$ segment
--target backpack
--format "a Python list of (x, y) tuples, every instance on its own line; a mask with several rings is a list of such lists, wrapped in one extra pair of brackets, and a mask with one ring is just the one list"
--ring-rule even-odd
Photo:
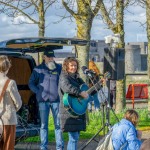
[(101, 140), (100, 141), (97, 148), (95, 149), (98, 150), (114, 150), (112, 142), (111, 134), (112, 136), (112, 130), (110, 130), (105, 137)]

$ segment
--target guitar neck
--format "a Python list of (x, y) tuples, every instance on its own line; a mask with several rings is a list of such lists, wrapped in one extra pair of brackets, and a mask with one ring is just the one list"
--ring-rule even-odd
[[(101, 78), (100, 82), (99, 80), (98, 83), (97, 83), (91, 87), (91, 88), (86, 91), (88, 92), (86, 93), (91, 94), (95, 89), (96, 91), (101, 89), (101, 82), (103, 82)], [(102, 79), (109, 79), (111, 76), (112, 75), (108, 72), (107, 71), (104, 75), (104, 78)]]
[(87, 92), (89, 95), (95, 90), (100, 90), (101, 88), (101, 81), (100, 81), (93, 86), (87, 90)]

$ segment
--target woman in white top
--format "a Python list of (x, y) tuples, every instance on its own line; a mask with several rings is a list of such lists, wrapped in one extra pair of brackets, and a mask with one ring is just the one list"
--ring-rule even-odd
[[(10, 79), (10, 82), (9, 82), (5, 92), (0, 102), (0, 118), (2, 121), (4, 126), (3, 127), (3, 135), (1, 140), (0, 141), (0, 150), (14, 150), (15, 140), (16, 129), (17, 119), (16, 113), (20, 108), (22, 104), (22, 101), (16, 85), (16, 83), (15, 81)], [(6, 82), (9, 78), (6, 76), (11, 66), (11, 64), (7, 56), (3, 55), (1, 55), (0, 58), (0, 96), (1, 94), (4, 86)]]

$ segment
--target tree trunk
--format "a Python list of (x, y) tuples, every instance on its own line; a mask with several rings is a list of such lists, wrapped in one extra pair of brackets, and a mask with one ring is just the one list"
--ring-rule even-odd
[[(124, 42), (124, 1), (122, 0), (116, 0), (116, 23), (115, 25), (109, 16), (109, 13), (106, 8), (103, 2), (104, 1), (102, 1), (100, 9), (102, 15), (109, 28), (110, 29), (111, 29), (114, 34), (120, 34), (120, 40), (121, 40), (116, 47), (117, 48), (124, 48), (125, 43)], [(123, 106), (125, 105), (120, 103), (124, 102), (125, 97), (124, 92), (125, 94), (124, 89), (124, 82), (123, 82), (119, 80), (118, 80), (116, 84), (116, 108), (118, 110), (120, 110), (119, 106)], [(119, 88), (123, 89), (120, 91)], [(118, 84), (119, 86), (118, 88), (117, 86)], [(120, 98), (120, 96), (122, 93), (122, 95)], [(121, 94), (120, 92), (122, 91), (122, 92)], [(121, 97), (123, 99), (120, 99)], [(119, 90), (119, 93), (118, 92)]]
[(118, 46), (119, 48), (123, 48), (125, 46), (124, 39), (124, 4), (123, 0), (117, 0), (116, 3), (116, 13), (117, 11), (116, 16), (116, 33), (119, 33), (120, 34), (120, 38), (121, 40)]
[[(92, 24), (92, 20), (94, 19), (89, 18), (88, 20), (87, 17), (84, 21), (83, 16), (82, 18), (78, 18), (76, 19), (77, 29), (77, 38), (81, 39), (85, 39), (89, 41), (90, 41), (90, 35)], [(89, 52), (90, 44), (86, 46), (77, 46), (77, 57), (79, 61), (80, 59), (80, 67), (84, 66), (88, 66), (89, 58)], [(81, 77), (86, 80), (86, 78), (82, 71), (80, 70)]]
[[(39, 34), (38, 32), (39, 37), (44, 37), (45, 33), (45, 19), (44, 8), (44, 4), (43, 0), (40, 0), (39, 3), (39, 10), (38, 8), (39, 14), (39, 25), (38, 23), (39, 30)], [(37, 63), (41, 63), (43, 60), (43, 52), (39, 53), (38, 54), (38, 58), (39, 62)]]
[(118, 80), (120, 81), (116, 81), (116, 88), (117, 86), (116, 91), (116, 105), (115, 112), (118, 113), (119, 113), (123, 110), (124, 106), (124, 100), (125, 102), (124, 95), (124, 87), (121, 85), (124, 85), (124, 80)]
[[(148, 0), (147, 0), (146, 5), (146, 16), (147, 20), (146, 18), (147, 22), (147, 32), (148, 46), (148, 62), (147, 60), (148, 68), (148, 76), (150, 81), (150, 1)], [(150, 116), (150, 86), (148, 86), (148, 104), (149, 118)]]
[(44, 4), (43, 0), (40, 0), (39, 3), (39, 9), (38, 7), (39, 15), (39, 25), (38, 23), (39, 29), (39, 35), (40, 37), (44, 37), (45, 33), (45, 17), (44, 8)]
[[(118, 45), (119, 48), (124, 48), (125, 45), (124, 40), (124, 8), (123, 4), (124, 4), (123, 0), (117, 0), (116, 3), (116, 29), (114, 32), (115, 34), (115, 32), (120, 34), (120, 38), (121, 40), (119, 44)], [(125, 79), (121, 80), (117, 80), (116, 83), (116, 105), (115, 103), (116, 107), (116, 113), (119, 113), (125, 106), (126, 101), (125, 100), (125, 88), (124, 83), (125, 85)]]

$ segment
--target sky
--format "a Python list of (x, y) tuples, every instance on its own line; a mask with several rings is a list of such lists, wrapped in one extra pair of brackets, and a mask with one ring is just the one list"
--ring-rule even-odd
[[(138, 6), (134, 7), (129, 7), (127, 12), (126, 10), (125, 13), (125, 27), (124, 25), (125, 31), (125, 42), (147, 42), (146, 32), (146, 28), (143, 28), (140, 23), (136, 22), (138, 21), (144, 23), (146, 19), (145, 18), (145, 10)], [(5, 14), (1, 14), (0, 16), (1, 20), (0, 27), (0, 41), (16, 38), (29, 37), (34, 37), (38, 36), (38, 29), (37, 25), (31, 25), (26, 24), (16, 25), (12, 24), (12, 23), (11, 19), (6, 16)], [(46, 18), (46, 31), (45, 36), (48, 37), (72, 37), (76, 36), (76, 24), (66, 19), (62, 21), (59, 23), (54, 23), (60, 20), (60, 18), (57, 14), (56, 10), (52, 9), (54, 10), (49, 10), (48, 14), (49, 14)], [(92, 28), (91, 33), (91, 39), (94, 40), (104, 40), (104, 37), (110, 35), (114, 35), (111, 31), (107, 29), (107, 27), (102, 21), (97, 18), (95, 19), (94, 19)], [(24, 19), (23, 17), (19, 17), (14, 21), (17, 23), (20, 18)]]

